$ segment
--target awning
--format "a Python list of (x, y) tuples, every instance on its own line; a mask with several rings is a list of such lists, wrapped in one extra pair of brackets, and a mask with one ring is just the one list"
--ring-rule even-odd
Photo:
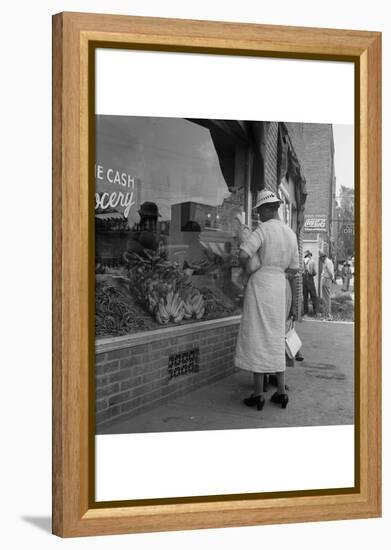
[[(235, 152), (239, 143), (252, 151), (253, 159), (250, 188), (253, 194), (265, 187), (265, 169), (264, 164), (266, 145), (266, 137), (268, 132), (269, 122), (233, 120), (201, 119), (186, 119), (192, 122), (209, 129), (216, 152), (218, 156), (221, 170), (228, 187), (235, 187)], [(295, 185), (295, 196), (297, 208), (298, 220), (297, 234), (304, 225), (304, 205), (307, 195), (305, 178), (302, 173), (300, 164), (290, 139), (288, 130), (285, 123), (278, 123), (277, 166), (277, 180), (279, 184), (285, 175), (290, 175)]]
[(116, 212), (102, 213), (95, 214), (95, 217), (101, 220), (112, 219), (124, 219), (124, 215), (122, 213), (115, 211)]
[(234, 163), (236, 147), (241, 144), (246, 148), (251, 149), (253, 156), (251, 179), (251, 191), (254, 193), (264, 188), (265, 184), (264, 162), (265, 152), (265, 134), (269, 123), (265, 122), (242, 121), (236, 120), (198, 119), (186, 119), (192, 122), (209, 129), (213, 143), (217, 153), (222, 173), (229, 187), (234, 187), (235, 183), (234, 179), (235, 171)]
[(305, 204), (307, 196), (306, 181), (304, 176), (302, 173), (300, 164), (290, 139), (289, 138), (289, 133), (285, 123), (278, 123), (278, 130), (277, 163), (277, 178), (279, 183), (284, 177), (288, 176), (292, 179), (295, 185), (295, 195), (297, 210), (297, 233), (299, 233), (304, 224), (304, 216)]

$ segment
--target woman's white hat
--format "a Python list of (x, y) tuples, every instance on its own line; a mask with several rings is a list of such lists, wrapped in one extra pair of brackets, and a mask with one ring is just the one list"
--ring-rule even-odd
[(268, 190), (264, 189), (260, 191), (259, 190), (257, 197), (256, 203), (254, 207), (255, 208), (257, 208), (265, 204), (272, 203), (276, 203), (276, 202), (280, 203), (281, 201), (274, 193)]

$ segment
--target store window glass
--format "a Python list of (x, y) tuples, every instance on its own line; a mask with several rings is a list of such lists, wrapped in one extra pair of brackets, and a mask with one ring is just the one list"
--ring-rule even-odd
[(288, 179), (284, 177), (280, 183), (278, 193), (281, 203), (279, 210), (279, 215), (281, 220), (294, 230), (297, 225), (297, 212), (295, 194), (295, 186), (292, 180), (289, 177)]
[(183, 119), (101, 116), (96, 118), (95, 215), (96, 269), (96, 336), (123, 335), (238, 315), (242, 311), (243, 289), (238, 262), (239, 232), (239, 219), (245, 221), (245, 146), (230, 137), (218, 153), (208, 128), (199, 123)]

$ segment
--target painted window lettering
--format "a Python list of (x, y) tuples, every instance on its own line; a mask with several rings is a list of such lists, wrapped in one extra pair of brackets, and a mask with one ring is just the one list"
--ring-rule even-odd
[(130, 189), (126, 193), (122, 191), (106, 191), (99, 193), (95, 193), (95, 209), (104, 209), (122, 207), (124, 216), (126, 219), (129, 215), (131, 207), (135, 204), (134, 196), (135, 190), (135, 180), (134, 176), (126, 172), (122, 172), (110, 167), (106, 169), (102, 164), (95, 164), (95, 174), (96, 180), (99, 180), (108, 185), (118, 185)]
[(124, 217), (128, 217), (131, 208), (135, 203), (133, 199), (133, 191), (129, 193), (117, 192), (115, 191), (111, 193), (104, 192), (103, 194), (95, 193), (95, 209), (100, 208), (104, 210), (108, 208), (115, 208), (119, 206), (123, 207), (124, 209), (123, 213)]

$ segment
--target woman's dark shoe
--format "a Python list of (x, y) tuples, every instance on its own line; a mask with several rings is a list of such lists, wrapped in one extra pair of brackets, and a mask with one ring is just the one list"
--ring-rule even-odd
[(277, 392), (275, 392), (272, 396), (270, 401), (276, 404), (281, 405), (281, 408), (285, 409), (287, 406), (289, 399), (287, 394), (286, 393), (282, 394), (280, 394)]
[(262, 410), (265, 403), (265, 398), (261, 395), (255, 396), (253, 393), (250, 397), (243, 399), (243, 403), (248, 406), (256, 406), (257, 410), (261, 411)]

